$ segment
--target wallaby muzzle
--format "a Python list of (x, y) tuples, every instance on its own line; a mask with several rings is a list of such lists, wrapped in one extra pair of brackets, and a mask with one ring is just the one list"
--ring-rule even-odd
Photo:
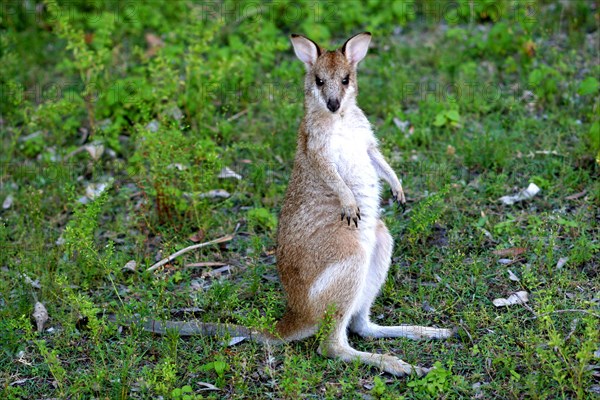
[(327, 108), (333, 113), (337, 111), (340, 107), (340, 101), (337, 99), (329, 99), (327, 102)]

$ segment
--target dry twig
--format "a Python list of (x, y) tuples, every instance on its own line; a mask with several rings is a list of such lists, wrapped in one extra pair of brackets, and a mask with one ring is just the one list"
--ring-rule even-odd
[(207, 242), (196, 244), (185, 248), (165, 258), (151, 266), (145, 271), (150, 272), (155, 270), (167, 263), (173, 260), (179, 256), (188, 252), (196, 249), (205, 247), (214, 244), (227, 242), (232, 240), (234, 236), (232, 234)]

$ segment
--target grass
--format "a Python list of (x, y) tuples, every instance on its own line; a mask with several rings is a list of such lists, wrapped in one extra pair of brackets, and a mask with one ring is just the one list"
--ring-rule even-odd
[[(35, 9), (28, 3), (10, 3), (2, 13), (0, 198), (5, 205), (0, 212), (0, 389), (2, 398), (369, 398), (392, 399), (461, 398), (592, 398), (600, 393), (598, 368), (600, 153), (598, 109), (598, 4), (591, 2), (393, 2), (347, 3), (277, 3), (268, 8), (251, 8), (250, 3), (202, 4), (180, 1), (163, 7), (134, 2), (96, 4), (50, 3)], [(229, 347), (227, 338), (154, 336), (135, 326), (123, 327), (108, 321), (107, 314), (165, 319), (196, 318), (268, 328), (282, 315), (285, 299), (278, 281), (274, 257), (276, 220), (291, 169), (297, 128), (302, 114), (302, 69), (285, 36), (296, 31), (333, 47), (361, 29), (374, 32), (373, 46), (360, 68), (360, 104), (374, 126), (387, 159), (403, 179), (410, 205), (403, 216), (383, 197), (384, 218), (396, 241), (391, 272), (371, 315), (381, 324), (405, 323), (458, 328), (458, 337), (443, 342), (415, 342), (403, 339), (351, 340), (359, 350), (394, 353), (407, 362), (439, 368), (425, 378), (398, 379), (358, 365), (318, 357), (316, 337), (276, 348), (245, 342)], [(239, 227), (233, 241), (186, 254), (153, 273), (144, 272), (153, 262), (186, 246), (232, 233)], [(542, 189), (533, 199), (509, 207), (497, 200), (526, 187), (531, 181)], [(523, 289), (530, 294), (528, 304), (496, 309), (491, 301)], [(50, 315), (43, 331), (38, 333), (31, 313), (39, 300)], [(219, 274), (201, 262), (221, 262), (232, 267)], [(233, 169), (242, 179), (218, 177), (224, 166)], [(226, 190), (228, 198), (204, 196), (214, 189)], [(130, 260), (137, 261), (135, 271), (122, 268)], [(100, 195), (89, 194), (105, 183)]]

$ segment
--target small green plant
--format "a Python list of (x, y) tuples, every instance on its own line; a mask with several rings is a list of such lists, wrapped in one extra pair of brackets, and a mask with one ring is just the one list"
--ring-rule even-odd
[(407, 238), (409, 243), (414, 246), (425, 241), (429, 235), (434, 224), (439, 218), (441, 216), (444, 209), (444, 198), (449, 192), (450, 185), (445, 185), (440, 191), (429, 196), (414, 207), (409, 225), (407, 229)]
[(597, 94), (600, 87), (600, 83), (595, 77), (591, 76), (590, 76), (586, 78), (580, 83), (578, 90), (578, 94), (583, 96)]
[[(317, 343), (321, 346), (323, 345), (323, 341), (327, 339), (333, 331), (335, 325), (335, 321), (334, 316), (337, 308), (335, 304), (330, 304), (327, 309), (322, 319), (321, 323), (317, 332), (315, 336)], [(323, 347), (323, 351), (327, 351), (325, 347)]]
[(465, 383), (464, 378), (453, 374), (451, 370), (453, 365), (451, 361), (448, 364), (448, 369), (444, 368), (439, 361), (434, 364), (434, 368), (423, 378), (416, 378), (411, 380), (407, 383), (407, 387), (410, 387), (416, 398), (427, 398), (436, 397), (449, 392), (458, 387), (462, 387)]
[(55, 349), (49, 350), (45, 340), (36, 340), (35, 343), (40, 353), (43, 357), (52, 375), (57, 383), (60, 392), (63, 394), (65, 393), (67, 380), (67, 372), (64, 367), (63, 367), (59, 358), (59, 352)]
[(262, 208), (254, 208), (248, 211), (248, 224), (251, 230), (255, 231), (258, 230), (271, 231), (275, 229), (277, 225), (277, 219), (268, 209)]
[(283, 366), (284, 372), (280, 383), (281, 389), (286, 398), (297, 398), (302, 396), (311, 386), (312, 381), (315, 380), (314, 365), (311, 365), (314, 360), (307, 359), (307, 358), (300, 354), (293, 353), (292, 350), (288, 350), (289, 352), (285, 357)]
[(378, 398), (380, 398), (385, 394), (386, 390), (386, 385), (383, 381), (379, 376), (375, 376), (373, 380), (373, 388), (371, 389), (371, 393)]
[(83, 293), (79, 293), (74, 291), (70, 288), (66, 277), (58, 277), (57, 281), (66, 296), (67, 303), (72, 307), (71, 311), (74, 319), (80, 321), (90, 331), (92, 339), (97, 346), (101, 346), (102, 340), (104, 339), (103, 334), (107, 327), (103, 322), (98, 319), (98, 315), (101, 311), (100, 308), (95, 305), (90, 298)]
[(388, 388), (386, 384), (378, 375), (373, 378), (373, 387), (370, 393), (378, 399), (385, 400), (403, 400), (406, 398), (403, 396), (397, 396), (399, 394), (388, 391)]
[(112, 257), (112, 246), (108, 246), (103, 251), (102, 247), (97, 244), (95, 237), (99, 216), (108, 198), (108, 193), (111, 187), (111, 183), (107, 183), (105, 188), (99, 196), (87, 204), (82, 204), (73, 198), (74, 210), (73, 217), (66, 226), (63, 238), (64, 240), (66, 259), (70, 261), (61, 265), (70, 272), (71, 263), (75, 262), (78, 266), (78, 274), (69, 273), (70, 283), (80, 284), (80, 278), (89, 279), (104, 275)]
[(167, 356), (162, 361), (162, 362), (155, 366), (154, 370), (150, 374), (150, 378), (149, 382), (151, 386), (158, 393), (164, 395), (170, 394), (177, 380), (177, 366), (173, 359)]
[(436, 114), (435, 118), (432, 124), (437, 127), (448, 127), (457, 128), (461, 126), (460, 124), (461, 118), (458, 110), (452, 109), (450, 110), (442, 111)]
[(171, 398), (174, 400), (189, 400), (200, 399), (203, 397), (199, 395), (194, 394), (192, 386), (186, 385), (184, 387), (178, 388), (173, 389), (171, 393)]
[[(73, 59), (65, 58), (62, 65), (64, 69), (78, 73), (83, 89), (77, 95), (85, 109), (87, 113), (87, 124), (91, 135), (95, 134), (97, 127), (95, 101), (95, 96), (99, 93), (104, 93), (108, 82), (103, 74), (111, 60), (111, 49), (113, 48), (112, 37), (115, 19), (108, 13), (102, 13), (96, 18), (90, 20), (94, 30), (93, 46), (87, 45), (85, 32), (73, 25), (71, 19), (71, 13), (54, 1), (46, 1), (45, 5), (53, 19), (55, 28), (58, 35), (67, 41), (67, 50), (72, 51)], [(113, 137), (112, 143), (116, 143)]]
[(570, 252), (569, 257), (570, 263), (574, 266), (581, 266), (590, 261), (596, 256), (600, 250), (600, 244), (591, 240), (584, 232), (575, 242), (573, 247)]
[(560, 90), (560, 85), (562, 82), (561, 74), (555, 69), (546, 65), (540, 65), (539, 67), (531, 71), (528, 78), (528, 82), (529, 86), (538, 99), (544, 103), (548, 103), (552, 104), (556, 101), (556, 97)]
[(200, 366), (199, 370), (209, 372), (213, 371), (217, 374), (216, 386), (223, 387), (225, 383), (225, 373), (231, 370), (231, 368), (229, 364), (222, 360), (216, 360)]

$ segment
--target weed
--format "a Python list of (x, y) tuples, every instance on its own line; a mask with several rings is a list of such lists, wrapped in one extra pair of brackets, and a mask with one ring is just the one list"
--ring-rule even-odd
[(453, 363), (449, 362), (448, 369), (444, 368), (440, 362), (436, 362), (433, 369), (423, 378), (410, 380), (407, 385), (414, 394), (416, 398), (429, 398), (438, 396), (442, 394), (451, 394), (465, 385), (465, 379), (461, 376), (453, 375), (452, 370)]
[(217, 360), (200, 366), (201, 371), (214, 372), (217, 376), (216, 385), (221, 388), (225, 382), (225, 373), (231, 369), (230, 365), (225, 362), (221, 360)]
[(421, 202), (413, 209), (410, 223), (407, 229), (407, 238), (409, 243), (413, 246), (424, 243), (423, 242), (429, 235), (434, 224), (442, 214), (443, 210), (443, 199), (448, 194), (450, 189), (449, 186), (444, 186), (440, 191), (427, 197), (426, 199)]
[(42, 340), (36, 340), (35, 343), (40, 353), (44, 359), (59, 389), (59, 392), (64, 395), (66, 389), (67, 379), (67, 371), (63, 367), (59, 358), (59, 352), (55, 349), (50, 350), (48, 349), (46, 341)]
[(171, 398), (174, 400), (191, 400), (203, 398), (199, 395), (195, 395), (191, 386), (187, 385), (184, 386), (180, 388), (177, 388), (173, 389), (171, 393)]

